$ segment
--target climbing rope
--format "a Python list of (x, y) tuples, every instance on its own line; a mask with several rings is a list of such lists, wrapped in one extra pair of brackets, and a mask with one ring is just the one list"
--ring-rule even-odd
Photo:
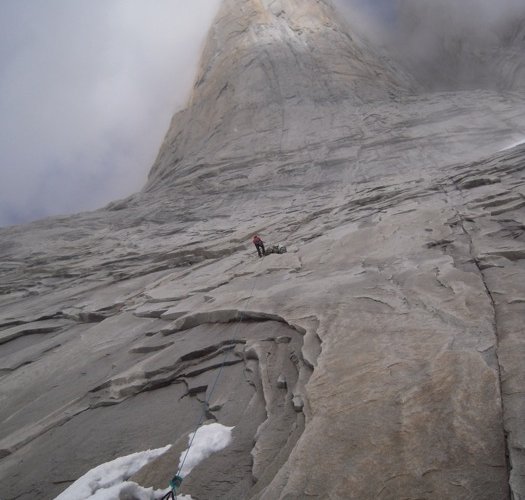
[[(217, 373), (210, 390), (203, 404), (203, 407), (197, 424), (191, 438), (183, 458), (175, 476), (171, 480), (169, 485), (171, 489), (167, 494), (163, 496), (161, 500), (176, 500), (177, 496), (177, 491), (180, 487), (183, 481), (182, 472), (185, 463), (196, 436), (198, 430), (201, 426), (204, 420), (207, 411), (209, 407), (209, 403), (214, 392), (221, 375), (229, 354), (230, 349), (225, 349), (223, 360)], [(243, 319), (244, 315), (253, 296), (256, 284), (256, 277), (253, 278), (253, 285), (247, 301), (242, 311), (239, 312), (239, 317), (234, 330), (233, 339), (233, 344), (234, 346), (237, 339), (239, 329)]]

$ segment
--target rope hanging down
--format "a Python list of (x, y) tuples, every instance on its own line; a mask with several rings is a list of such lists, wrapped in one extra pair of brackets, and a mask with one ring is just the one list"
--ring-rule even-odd
[[(226, 362), (229, 353), (229, 349), (226, 349), (224, 353), (224, 357), (207, 397), (205, 399), (198, 423), (193, 433), (187, 449), (176, 474), (170, 482), (171, 491), (164, 495), (161, 500), (176, 500), (177, 496), (177, 491), (181, 486), (183, 479), (181, 474), (185, 463), (198, 431), (204, 420), (206, 412), (209, 407), (209, 403), (214, 392)], [(233, 340), (236, 341), (239, 329), (248, 306), (253, 296), (256, 284), (256, 279), (254, 276), (253, 281), (253, 285), (250, 294), (243, 310), (239, 312), (239, 318), (234, 331)]]

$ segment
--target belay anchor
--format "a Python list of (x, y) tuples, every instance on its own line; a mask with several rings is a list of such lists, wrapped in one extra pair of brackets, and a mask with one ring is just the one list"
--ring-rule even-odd
[(175, 475), (170, 482), (171, 491), (170, 491), (164, 496), (163, 496), (161, 500), (176, 500), (177, 492), (181, 485), (183, 480), (179, 475)]

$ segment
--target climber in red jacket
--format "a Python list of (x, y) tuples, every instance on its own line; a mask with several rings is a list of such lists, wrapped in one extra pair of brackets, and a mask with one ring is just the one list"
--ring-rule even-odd
[(259, 257), (263, 257), (265, 254), (264, 242), (262, 240), (258, 235), (254, 235), (252, 240), (257, 250)]

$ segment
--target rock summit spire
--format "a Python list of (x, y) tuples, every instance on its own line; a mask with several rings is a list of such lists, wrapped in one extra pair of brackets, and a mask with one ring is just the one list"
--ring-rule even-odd
[(304, 139), (314, 132), (334, 136), (329, 124), (319, 128), (319, 121), (341, 113), (346, 107), (394, 96), (411, 87), (412, 81), (364, 41), (352, 33), (329, 0), (224, 0), (209, 34), (188, 107), (175, 116), (149, 178), (148, 189), (177, 182), (197, 164), (234, 160), (244, 156), (282, 152), (304, 147)]

